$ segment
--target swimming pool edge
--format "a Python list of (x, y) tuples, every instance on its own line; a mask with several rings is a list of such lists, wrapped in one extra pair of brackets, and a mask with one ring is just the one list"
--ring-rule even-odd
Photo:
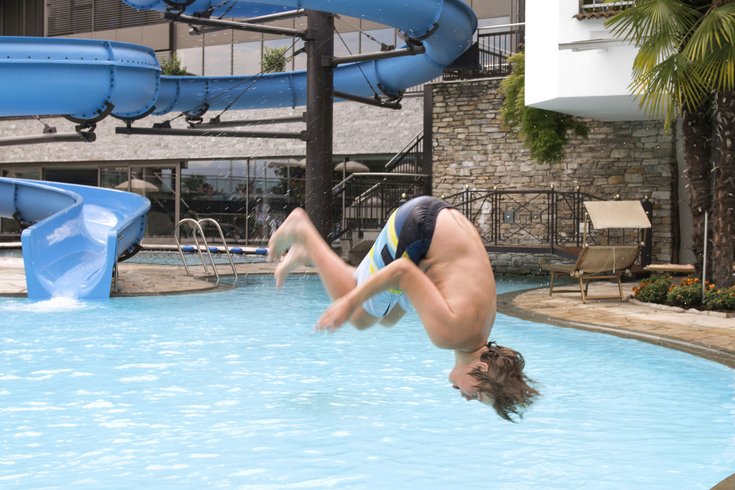
[(554, 316), (518, 306), (514, 302), (515, 298), (530, 290), (521, 290), (498, 294), (497, 303), (498, 312), (521, 319), (566, 328), (573, 328), (643, 341), (656, 345), (681, 351), (711, 360), (727, 366), (735, 369), (735, 352), (713, 346), (678, 338), (643, 331), (585, 322)]

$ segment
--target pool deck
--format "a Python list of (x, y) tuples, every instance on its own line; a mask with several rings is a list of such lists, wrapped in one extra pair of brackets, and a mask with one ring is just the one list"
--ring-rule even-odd
[[(548, 287), (500, 295), (498, 299), (498, 310), (503, 313), (536, 322), (600, 332), (645, 341), (705, 357), (735, 368), (735, 317), (727, 317), (722, 313), (687, 311), (677, 308), (641, 303), (629, 298), (623, 302), (616, 300), (590, 300), (584, 305), (578, 293), (555, 293), (549, 296)], [(611, 295), (617, 293), (617, 284), (597, 282), (590, 285), (590, 291), (597, 295)], [(637, 282), (622, 283), (624, 295), (629, 295)]]
[[(586, 304), (582, 303), (579, 293), (559, 293), (549, 296), (547, 287), (503, 294), (498, 297), (498, 310), (502, 313), (541, 323), (588, 330), (637, 339), (693, 353), (735, 368), (735, 317), (711, 314), (690, 312), (638, 303), (634, 301), (602, 300), (589, 300)], [(202, 292), (218, 288), (209, 276), (204, 275), (201, 266), (191, 268), (194, 275), (187, 276), (183, 266), (138, 264), (124, 262), (119, 265), (120, 271), (114, 296), (151, 295)], [(26, 289), (22, 258), (0, 257), (0, 296), (25, 297)], [(267, 263), (237, 264), (238, 274), (242, 276), (272, 274), (275, 265)], [(618, 287), (611, 283), (593, 283), (589, 289), (598, 295), (615, 294)], [(637, 282), (624, 283), (624, 293), (628, 295)], [(314, 269), (303, 267), (294, 273), (313, 274)], [(222, 265), (219, 270), (222, 274), (228, 268)]]

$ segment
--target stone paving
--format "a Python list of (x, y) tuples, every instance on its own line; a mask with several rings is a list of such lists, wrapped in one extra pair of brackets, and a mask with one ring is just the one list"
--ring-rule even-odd
[[(584, 305), (578, 293), (559, 293), (549, 296), (547, 287), (505, 294), (498, 297), (498, 309), (503, 313), (537, 322), (590, 330), (634, 338), (697, 354), (735, 368), (735, 319), (698, 313), (662, 309), (630, 301), (604, 300), (590, 300)], [(170, 294), (207, 291), (218, 287), (210, 276), (204, 275), (201, 266), (191, 268), (193, 275), (187, 276), (183, 266), (124, 263), (119, 264), (120, 271), (114, 296)], [(27, 294), (22, 258), (0, 258), (0, 296), (24, 296)], [(238, 275), (273, 274), (274, 264), (264, 263), (237, 264)], [(594, 283), (595, 294), (615, 293), (617, 285), (606, 283)], [(313, 268), (299, 268), (295, 273), (314, 273)], [(630, 292), (635, 283), (624, 283), (624, 291)]]
[[(646, 304), (631, 300), (590, 300), (584, 305), (578, 293), (555, 293), (550, 297), (547, 287), (503, 295), (498, 300), (498, 310), (505, 313), (538, 322), (602, 332), (643, 340), (707, 357), (735, 368), (735, 318), (678, 309)], [(604, 295), (617, 293), (617, 284), (596, 282), (589, 286), (595, 289), (595, 294)], [(637, 283), (624, 283), (624, 293), (629, 293)]]

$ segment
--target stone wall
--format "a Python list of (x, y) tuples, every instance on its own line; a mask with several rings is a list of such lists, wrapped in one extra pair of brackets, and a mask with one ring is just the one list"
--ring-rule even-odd
[[(647, 195), (654, 204), (653, 221), (653, 262), (670, 262), (672, 255), (672, 189), (676, 160), (674, 137), (664, 131), (662, 122), (649, 121), (604, 122), (586, 119), (590, 132), (587, 139), (571, 134), (562, 163), (551, 165), (538, 163), (532, 159), (520, 140), (503, 127), (499, 111), (503, 100), (499, 90), (500, 79), (484, 79), (470, 81), (433, 84), (433, 177), (434, 195), (449, 195), (462, 191), (467, 185), (472, 189), (491, 189), (512, 190), (548, 189), (552, 183), (557, 191), (573, 191), (578, 185), (581, 192), (611, 200), (617, 195), (622, 199), (642, 199)], [(522, 266), (519, 257), (510, 257), (498, 261)], [(522, 269), (534, 266), (525, 264)]]

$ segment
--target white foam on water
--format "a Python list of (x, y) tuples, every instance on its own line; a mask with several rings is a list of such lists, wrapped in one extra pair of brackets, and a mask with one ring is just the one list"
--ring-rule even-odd
[(25, 431), (23, 432), (19, 432), (14, 435), (15, 439), (16, 438), (39, 437), (43, 435), (41, 432), (33, 431)]
[(157, 381), (160, 377), (153, 375), (141, 375), (137, 376), (123, 377), (118, 379), (122, 383), (133, 383), (146, 382)]
[(239, 487), (240, 489), (249, 490), (292, 489), (310, 489), (317, 488), (321, 489), (328, 488), (334, 488), (350, 482), (362, 480), (364, 479), (360, 476), (352, 477), (329, 477), (309, 480), (298, 482), (281, 484), (273, 485), (275, 484), (241, 485)]
[(52, 313), (87, 310), (95, 308), (94, 304), (69, 297), (58, 296), (47, 300), (31, 302), (23, 300), (8, 302), (0, 307), (0, 311), (15, 312)]
[(153, 465), (148, 465), (145, 469), (149, 471), (157, 471), (174, 470), (185, 469), (189, 467), (189, 465), (185, 464), (160, 465), (155, 465), (151, 464)]
[(82, 406), (82, 408), (88, 409), (103, 408), (113, 408), (114, 406), (115, 405), (110, 402), (105, 400), (97, 400), (95, 401), (90, 403)]

